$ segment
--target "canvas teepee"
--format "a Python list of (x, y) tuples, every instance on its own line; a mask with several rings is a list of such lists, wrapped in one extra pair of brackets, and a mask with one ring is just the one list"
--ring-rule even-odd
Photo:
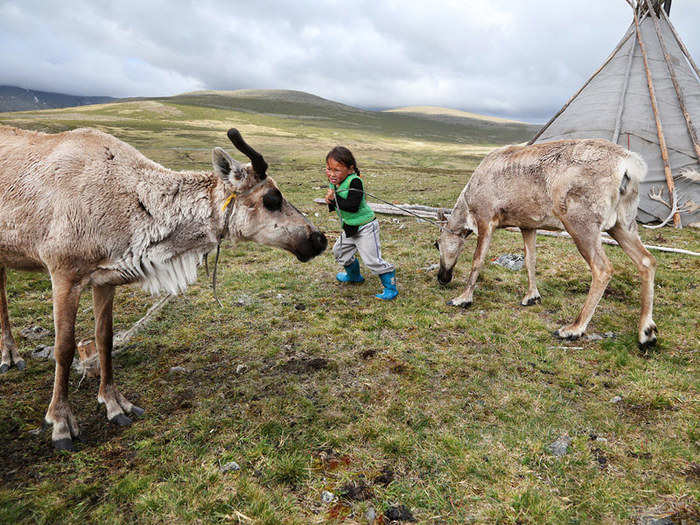
[(571, 138), (606, 138), (642, 155), (649, 167), (647, 178), (641, 186), (638, 220), (648, 222), (669, 217), (673, 203), (671, 196), (675, 191), (677, 210), (672, 219), (676, 226), (700, 222), (700, 181), (682, 176), (690, 171), (700, 172), (700, 146), (697, 128), (700, 123), (700, 71), (669, 20), (671, 0), (626, 0), (633, 9), (634, 20), (620, 42), (602, 66), (546, 125), (537, 134), (529, 143)]

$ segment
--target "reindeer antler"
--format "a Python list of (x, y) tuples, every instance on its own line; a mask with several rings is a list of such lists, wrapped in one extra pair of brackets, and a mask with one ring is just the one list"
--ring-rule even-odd
[(655, 186), (653, 186), (648, 193), (650, 199), (663, 203), (666, 207), (671, 208), (671, 211), (667, 218), (658, 225), (652, 226), (642, 225), (648, 229), (657, 229), (663, 227), (671, 221), (673, 217), (678, 211), (678, 202), (676, 192), (675, 190), (671, 193), (672, 205), (669, 205), (662, 197), (662, 189), (660, 188), (657, 190)]
[(672, 205), (668, 203), (664, 200), (662, 196), (663, 190), (661, 187), (652, 186), (648, 193), (649, 198), (663, 204), (668, 208), (672, 208)]

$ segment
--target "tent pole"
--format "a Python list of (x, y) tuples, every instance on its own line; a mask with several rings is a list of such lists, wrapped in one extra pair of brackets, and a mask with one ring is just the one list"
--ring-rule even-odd
[[(674, 195), (675, 187), (670, 168), (667, 149), (658, 110), (657, 103), (647, 56), (645, 45), (642, 38), (639, 22), (639, 18), (635, 9), (634, 18), (638, 43), (641, 51), (646, 74), (652, 109), (655, 117), (657, 132), (661, 154), (664, 165), (664, 171), (670, 197)], [(673, 217), (675, 228), (681, 227), (680, 215), (677, 211)]]
[(626, 94), (628, 89), (631, 70), (633, 60), (636, 41), (636, 35), (635, 35), (630, 49), (630, 53), (628, 61), (625, 79), (618, 106), (618, 112), (616, 118), (615, 128), (613, 133), (612, 142), (617, 144), (621, 129), (621, 121)]
[(694, 61), (688, 50), (680, 38), (669, 18), (665, 11), (662, 11), (662, 15), (669, 26), (676, 40), (676, 41), (694, 70), (699, 80), (700, 80), (700, 70)]
[(618, 51), (631, 36), (632, 36), (633, 32), (629, 32), (620, 42), (603, 64), (566, 103), (539, 131), (526, 145), (532, 145), (546, 130), (567, 108), (589, 84), (607, 65), (615, 56)]
[(665, 60), (679, 103), (682, 113), (685, 119), (689, 134), (695, 150), (696, 157), (700, 162), (700, 146), (698, 143), (697, 133), (693, 124), (690, 116), (686, 108), (685, 99), (679, 84), (666, 46), (662, 35), (658, 17), (655, 12), (651, 9), (650, 0), (646, 0), (648, 6), (652, 14), (652, 18)]

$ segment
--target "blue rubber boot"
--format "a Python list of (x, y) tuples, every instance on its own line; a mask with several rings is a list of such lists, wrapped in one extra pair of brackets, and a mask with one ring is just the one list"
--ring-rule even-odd
[(360, 283), (364, 282), (364, 279), (360, 272), (359, 260), (355, 259), (351, 264), (344, 267), (345, 268), (345, 272), (340, 272), (336, 275), (336, 279), (342, 283)]
[(379, 276), (384, 287), (383, 292), (375, 295), (378, 299), (387, 300), (391, 300), (395, 298), (398, 294), (397, 288), (396, 286), (395, 271), (391, 271), (380, 275)]

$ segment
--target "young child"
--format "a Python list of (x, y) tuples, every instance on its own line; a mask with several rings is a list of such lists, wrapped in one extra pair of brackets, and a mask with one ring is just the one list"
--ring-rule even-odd
[(337, 211), (341, 218), (343, 231), (333, 247), (333, 252), (337, 262), (346, 270), (337, 274), (336, 279), (341, 282), (360, 283), (365, 280), (360, 273), (359, 263), (355, 255), (358, 251), (364, 263), (374, 274), (378, 275), (384, 288), (376, 297), (383, 300), (393, 300), (398, 294), (395, 278), (395, 269), (394, 265), (382, 259), (379, 237), (379, 224), (371, 208), (367, 205), (359, 170), (352, 152), (345, 147), (337, 146), (326, 155), (326, 172), (329, 182), (329, 187), (325, 199), (329, 206), (329, 212)]

